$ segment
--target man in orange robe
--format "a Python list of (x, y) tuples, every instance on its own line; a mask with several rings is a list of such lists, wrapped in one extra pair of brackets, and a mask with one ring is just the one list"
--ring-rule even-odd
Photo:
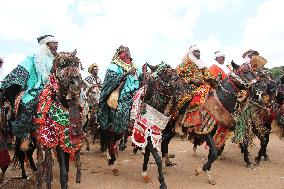
[(231, 70), (224, 64), (225, 60), (225, 55), (219, 51), (216, 51), (214, 54), (216, 62), (214, 64), (213, 63), (209, 69), (210, 73), (217, 79), (222, 80), (224, 80), (230, 72)]

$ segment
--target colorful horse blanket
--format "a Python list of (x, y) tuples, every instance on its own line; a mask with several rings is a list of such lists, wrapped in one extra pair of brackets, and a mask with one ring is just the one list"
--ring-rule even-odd
[(139, 147), (144, 148), (146, 147), (148, 143), (147, 138), (151, 136), (151, 141), (155, 149), (158, 145), (162, 137), (162, 132), (166, 126), (170, 118), (166, 116), (149, 105), (145, 103), (145, 107), (143, 107), (141, 98), (144, 94), (144, 87), (142, 87), (136, 92), (134, 97), (133, 99), (133, 103), (131, 113), (131, 119), (134, 119), (134, 126), (131, 138), (133, 143)]
[(54, 93), (51, 85), (47, 85), (42, 92), (39, 98), (39, 104), (37, 110), (37, 116), (34, 120), (37, 125), (38, 125), (37, 129), (38, 139), (42, 145), (52, 149), (58, 145), (66, 152), (70, 153), (74, 153), (80, 149), (82, 145), (81, 140), (83, 136), (81, 129), (82, 123), (82, 112), (73, 112), (76, 116), (71, 116), (72, 108), (69, 108), (69, 110), (62, 106), (59, 101), (54, 99)]

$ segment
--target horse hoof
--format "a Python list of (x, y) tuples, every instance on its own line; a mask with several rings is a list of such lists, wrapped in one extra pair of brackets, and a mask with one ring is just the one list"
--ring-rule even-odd
[(260, 160), (257, 156), (255, 159), (255, 164), (254, 165), (258, 166), (260, 164)]
[(21, 179), (27, 179), (28, 178), (27, 175), (23, 174), (25, 175), (22, 175)]
[(113, 169), (112, 171), (115, 176), (119, 176), (119, 171), (117, 169)]
[(252, 164), (247, 164), (246, 167), (252, 169), (254, 169), (254, 165)]
[(176, 164), (172, 162), (168, 162), (164, 164), (168, 167), (172, 167), (176, 165)]
[(167, 189), (167, 186), (166, 185), (162, 185), (158, 188), (163, 189)]
[(175, 158), (175, 154), (169, 154), (168, 157), (171, 158)]
[(197, 176), (202, 172), (202, 168), (198, 168), (194, 170), (195, 172), (195, 176)]
[(147, 175), (142, 177), (144, 182), (147, 183), (151, 182), (151, 178)]
[(90, 151), (90, 147), (88, 145), (86, 148), (86, 151)]
[(4, 182), (5, 174), (6, 173), (1, 173), (0, 176), (0, 184), (2, 184)]
[(214, 185), (216, 185), (216, 181), (214, 180), (209, 180), (209, 182), (208, 180), (209, 184)]
[(268, 157), (264, 157), (264, 161), (271, 162), (270, 158)]

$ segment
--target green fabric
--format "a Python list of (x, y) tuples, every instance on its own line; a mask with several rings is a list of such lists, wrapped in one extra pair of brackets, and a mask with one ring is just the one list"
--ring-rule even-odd
[(65, 126), (69, 126), (69, 115), (68, 111), (64, 111), (63, 109), (56, 107), (54, 103), (53, 103), (50, 108), (49, 112), (52, 114), (50, 115), (52, 120), (54, 120), (57, 124)]
[(232, 138), (232, 142), (237, 143), (242, 143), (244, 139), (246, 133), (246, 129), (248, 126), (248, 119), (250, 118), (252, 111), (252, 107), (250, 106), (248, 106), (245, 110), (240, 112), (237, 116), (235, 123), (234, 137)]
[(98, 115), (98, 121), (102, 129), (106, 129), (114, 131), (117, 134), (122, 134), (127, 131), (130, 116), (130, 112), (133, 101), (133, 97), (134, 93), (139, 87), (139, 79), (133, 75), (128, 75), (125, 80), (125, 83), (121, 89), (118, 102), (118, 106), (117, 110), (110, 108), (107, 104), (107, 100), (109, 96), (119, 85), (120, 80), (125, 70), (121, 67), (113, 63), (111, 63), (108, 69), (103, 83), (102, 88), (100, 95)]
[[(14, 104), (16, 96), (19, 92), (24, 91), (19, 107), (18, 114), (15, 119), (11, 122), (13, 131), (16, 136), (22, 138), (26, 137), (35, 128), (32, 122), (32, 118), (35, 113), (37, 103), (37, 99), (45, 84), (48, 80), (48, 76), (40, 72), (40, 68), (37, 66), (38, 62), (36, 60), (37, 54), (33, 54), (25, 59), (10, 73), (4, 78), (1, 84), (1, 89), (5, 89), (5, 94), (8, 98), (14, 110)], [(42, 55), (41, 60), (41, 64), (48, 69), (51, 68), (53, 61), (53, 57), (47, 56)]]
[(275, 67), (270, 69), (271, 74), (273, 78), (273, 79), (277, 79), (281, 76), (284, 75), (284, 69), (283, 71), (284, 67), (283, 66), (281, 67)]

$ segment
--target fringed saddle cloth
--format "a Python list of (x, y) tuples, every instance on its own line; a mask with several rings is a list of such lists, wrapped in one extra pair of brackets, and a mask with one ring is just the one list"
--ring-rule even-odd
[(151, 141), (155, 149), (157, 147), (162, 137), (162, 132), (165, 128), (170, 118), (166, 116), (149, 105), (145, 103), (145, 107), (141, 107), (142, 103), (141, 97), (144, 93), (144, 87), (140, 88), (135, 94), (131, 112), (131, 119), (134, 119), (134, 126), (131, 138), (133, 143), (139, 147), (144, 148), (147, 146), (147, 139), (150, 135)]
[(74, 103), (69, 103), (69, 109), (64, 108), (60, 103), (55, 101), (52, 97), (52, 90), (50, 86), (46, 86), (42, 92), (39, 98), (39, 103), (36, 117), (33, 122), (38, 125), (37, 132), (40, 143), (45, 146), (49, 148), (53, 148), (60, 145), (65, 152), (70, 153), (74, 153), (80, 149), (82, 145), (81, 140), (83, 136), (82, 127), (82, 112)]
[(189, 107), (186, 112), (182, 119), (181, 124), (186, 127), (188, 127), (195, 131), (196, 133), (201, 134), (207, 134), (211, 132), (215, 126), (216, 125), (223, 126), (227, 128), (233, 128), (234, 126), (234, 121), (231, 115), (222, 105), (219, 101), (217, 97), (213, 96), (209, 98), (204, 102), (204, 103), (199, 106), (191, 108)]

